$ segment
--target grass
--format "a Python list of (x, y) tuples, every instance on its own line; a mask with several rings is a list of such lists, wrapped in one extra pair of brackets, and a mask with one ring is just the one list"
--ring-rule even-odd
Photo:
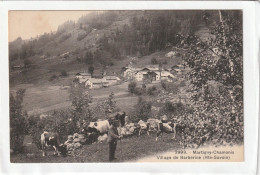
[[(181, 148), (178, 142), (179, 137), (177, 137), (177, 140), (171, 140), (172, 134), (164, 134), (163, 137), (159, 137), (159, 141), (157, 143), (155, 140), (155, 133), (151, 133), (153, 134), (149, 135), (144, 134), (140, 136), (134, 136), (122, 139), (121, 142), (119, 140), (118, 143), (116, 152), (117, 162), (133, 162), (139, 159), (149, 156), (155, 156), (160, 153), (171, 150), (175, 149), (179, 149)], [(42, 157), (41, 151), (36, 148), (26, 149), (30, 151), (23, 154), (15, 155), (11, 155), (11, 162), (16, 163), (66, 163), (71, 162), (69, 163), (76, 162), (80, 163), (91, 162), (108, 162), (108, 143), (96, 143), (91, 145), (83, 145), (83, 147), (77, 151), (77, 156), (73, 156), (61, 157), (52, 155), (53, 151), (48, 152), (48, 156)], [(122, 147), (122, 152), (120, 151)], [(33, 147), (31, 144), (30, 147)]]

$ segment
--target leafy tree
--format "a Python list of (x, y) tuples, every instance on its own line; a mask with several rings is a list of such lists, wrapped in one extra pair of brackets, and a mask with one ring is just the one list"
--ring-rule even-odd
[(93, 75), (94, 69), (94, 67), (93, 66), (89, 66), (88, 68), (88, 72), (92, 75)]
[[(211, 141), (215, 143), (222, 143), (226, 142), (230, 144), (238, 143), (243, 141), (243, 99), (238, 97), (243, 97), (243, 67), (242, 26), (242, 14), (238, 11), (219, 11), (219, 21), (211, 32), (215, 36), (206, 41), (204, 41), (197, 37), (191, 35), (187, 36), (183, 36), (182, 41), (180, 44), (181, 47), (186, 47), (184, 58), (185, 64), (189, 66), (191, 69), (187, 76), (188, 79), (192, 85), (192, 90), (191, 88), (194, 110), (195, 112), (193, 117), (188, 117), (179, 124), (194, 130), (191, 132), (187, 131), (183, 138), (183, 142), (184, 146), (195, 143), (198, 147), (206, 141)], [(204, 130), (196, 126), (200, 123), (208, 123), (203, 127)]]
[(87, 51), (85, 55), (85, 62), (90, 65), (92, 65), (94, 62), (94, 54), (91, 52)]
[(109, 110), (114, 111), (116, 108), (116, 103), (115, 99), (114, 94), (115, 93), (111, 92), (108, 98), (105, 102), (107, 105), (108, 106), (107, 111)]
[(16, 153), (21, 153), (23, 150), (23, 143), (24, 137), (27, 132), (26, 122), (26, 118), (27, 114), (22, 110), (23, 96), (24, 98), (25, 89), (20, 89), (16, 92), (16, 96), (14, 97), (11, 93), (10, 98), (10, 146), (12, 150)]
[(147, 121), (147, 120), (151, 115), (151, 109), (152, 105), (151, 102), (145, 101), (141, 96), (140, 98), (139, 96), (137, 105), (135, 105), (135, 110), (134, 114), (133, 119), (134, 122), (138, 122), (140, 120)]

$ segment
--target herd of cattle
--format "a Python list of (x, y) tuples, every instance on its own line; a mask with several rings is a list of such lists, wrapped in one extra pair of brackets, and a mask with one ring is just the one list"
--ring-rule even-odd
[[(44, 157), (46, 154), (46, 149), (52, 147), (50, 148), (54, 148), (54, 154), (62, 155), (64, 156), (68, 154), (74, 148), (79, 148), (81, 145), (81, 143), (86, 144), (91, 144), (97, 142), (106, 142), (107, 136), (111, 121), (115, 119), (120, 123), (120, 127), (118, 127), (118, 134), (124, 137), (135, 135), (140, 135), (145, 132), (149, 135), (151, 131), (152, 132), (156, 132), (156, 142), (159, 136), (164, 133), (172, 133), (173, 135), (172, 139), (175, 139), (176, 131), (176, 122), (172, 121), (169, 121), (165, 115), (158, 119), (151, 119), (151, 118), (146, 121), (141, 120), (137, 123), (130, 123), (128, 117), (124, 112), (118, 112), (112, 115), (106, 120), (97, 120), (96, 122), (84, 123), (81, 130), (79, 134), (77, 133), (68, 136), (68, 140), (64, 143), (60, 143), (59, 135), (57, 133), (44, 131), (41, 135), (41, 147)], [(75, 146), (72, 145), (73, 142)]]

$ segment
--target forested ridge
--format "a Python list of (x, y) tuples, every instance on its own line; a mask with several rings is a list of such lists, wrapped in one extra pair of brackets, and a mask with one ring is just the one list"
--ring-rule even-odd
[[(73, 51), (74, 55), (79, 55), (80, 59), (88, 64), (93, 64), (93, 59), (103, 64), (108, 64), (108, 59), (123, 59), (126, 55), (137, 56), (149, 55), (154, 52), (162, 50), (169, 46), (175, 46), (178, 42), (178, 34), (186, 35), (193, 34), (203, 26), (209, 27), (218, 18), (213, 14), (218, 12), (196, 11), (109, 11), (107, 12), (94, 12), (85, 16), (83, 16), (76, 22), (72, 21), (68, 21), (58, 27), (57, 32), (47, 33), (31, 40), (24, 41), (20, 38), (10, 43), (10, 61), (18, 59), (24, 60), (32, 57), (37, 60), (40, 55), (53, 56), (58, 56), (66, 51)], [(205, 19), (205, 18), (211, 15), (210, 21)], [(97, 33), (94, 39), (93, 38), (93, 33)], [(65, 44), (67, 42), (73, 44), (71, 45)]]

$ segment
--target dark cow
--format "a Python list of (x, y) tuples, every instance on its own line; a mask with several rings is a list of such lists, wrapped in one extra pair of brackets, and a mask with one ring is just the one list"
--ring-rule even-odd
[(62, 144), (60, 144), (60, 142), (59, 135), (56, 133), (52, 132), (48, 132), (44, 131), (41, 135), (41, 147), (43, 154), (43, 156), (46, 156), (46, 149), (51, 147), (54, 148), (54, 155), (59, 155), (63, 154), (61, 155), (66, 155), (66, 146)]
[(126, 113), (124, 112), (118, 112), (110, 114), (109, 114), (108, 118), (109, 124), (110, 124), (112, 120), (118, 120), (120, 123), (120, 127), (123, 127), (125, 125), (125, 121)]

